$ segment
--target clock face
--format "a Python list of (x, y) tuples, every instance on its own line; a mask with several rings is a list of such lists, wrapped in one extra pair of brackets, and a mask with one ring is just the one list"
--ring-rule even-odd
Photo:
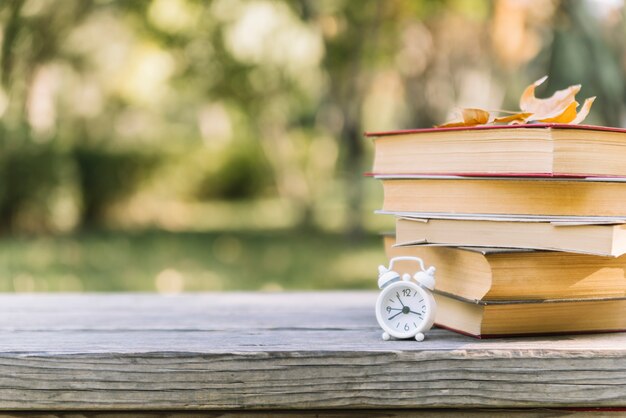
[(398, 282), (384, 288), (379, 296), (376, 308), (376, 316), (381, 327), (392, 336), (398, 338), (410, 338), (419, 332), (423, 331), (432, 324), (431, 320), (433, 313), (431, 301), (426, 292), (417, 285), (409, 282)]

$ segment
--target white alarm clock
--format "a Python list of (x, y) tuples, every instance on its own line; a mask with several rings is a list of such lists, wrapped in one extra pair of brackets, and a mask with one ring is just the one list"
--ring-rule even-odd
[[(436, 304), (431, 292), (435, 286), (435, 266), (425, 269), (423, 261), (417, 257), (402, 256), (392, 258), (388, 267), (379, 266), (378, 286), (382, 290), (376, 302), (376, 319), (383, 330), (382, 339), (388, 340), (392, 337), (399, 339), (414, 338), (418, 341), (424, 341), (424, 333), (431, 328), (435, 320)], [(411, 276), (405, 273), (401, 278), (399, 274), (392, 270), (394, 262), (402, 260), (416, 261), (422, 269)]]

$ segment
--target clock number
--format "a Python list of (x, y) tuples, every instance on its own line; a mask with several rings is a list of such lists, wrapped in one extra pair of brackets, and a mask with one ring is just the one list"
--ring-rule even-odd
[(403, 292), (403, 296), (405, 296), (410, 297), (411, 295), (411, 290), (409, 289), (405, 289), (401, 292)]
[(409, 331), (410, 328), (409, 328), (408, 324), (405, 324), (404, 326), (404, 330), (407, 331)]
[(391, 308), (392, 307), (388, 306), (387, 305), (386, 310), (389, 314), (391, 312)]

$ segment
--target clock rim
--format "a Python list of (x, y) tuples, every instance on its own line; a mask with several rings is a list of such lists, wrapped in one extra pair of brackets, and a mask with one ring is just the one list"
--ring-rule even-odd
[[(376, 301), (376, 318), (379, 325), (383, 330), (395, 338), (402, 339), (408, 339), (413, 337), (419, 333), (424, 332), (431, 328), (434, 322), (435, 308), (435, 304), (432, 295), (416, 283), (408, 281), (402, 281), (393, 283), (383, 288)], [(382, 301), (386, 294), (391, 290), (403, 286), (410, 287), (418, 291), (422, 295), (427, 306), (427, 312), (422, 322), (416, 329), (405, 332), (398, 332), (387, 325), (382, 316)]]

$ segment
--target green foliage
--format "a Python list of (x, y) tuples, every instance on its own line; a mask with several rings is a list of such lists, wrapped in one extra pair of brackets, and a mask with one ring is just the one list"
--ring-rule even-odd
[(33, 146), (9, 148), (0, 156), (0, 176), (2, 180), (0, 188), (0, 228), (5, 229), (23, 229), (33, 231), (54, 229), (54, 222), (53, 215), (50, 210), (61, 189), (68, 186), (72, 181), (72, 160), (69, 156), (50, 146)]
[[(9, 148), (0, 157), (0, 176), (3, 180), (0, 186), (0, 228), (6, 230), (23, 230), (31, 232), (49, 231), (54, 232), (77, 222), (85, 226), (91, 226), (102, 223), (109, 207), (132, 195), (150, 176), (158, 166), (161, 157), (154, 153), (125, 151), (111, 151), (103, 149), (79, 148), (70, 153), (62, 151), (52, 144)], [(79, 219), (56, 219), (69, 216)]]
[(207, 172), (200, 181), (195, 194), (198, 199), (205, 200), (219, 199), (228, 200), (237, 200), (257, 198), (263, 195), (270, 185), (271, 173), (264, 159), (260, 158), (258, 153), (248, 148), (239, 148), (230, 153), (220, 161), (214, 161), (219, 167), (214, 171)]
[(549, 86), (551, 92), (572, 84), (582, 84), (584, 97), (597, 96), (590, 119), (593, 123), (609, 126), (620, 126), (623, 122), (623, 116), (626, 109), (624, 105), (625, 87), (624, 79), (626, 68), (623, 59), (624, 44), (623, 40), (624, 25), (603, 28), (599, 21), (589, 17), (588, 3), (576, 6), (566, 2), (557, 13), (559, 23), (553, 30), (554, 39), (550, 51)]
[(160, 161), (159, 155), (155, 153), (132, 151), (114, 151), (103, 149), (81, 147), (74, 150), (73, 155), (76, 163), (82, 199), (82, 225), (89, 226), (100, 224), (104, 221), (107, 210), (114, 204), (131, 195), (145, 181), (153, 174)]

